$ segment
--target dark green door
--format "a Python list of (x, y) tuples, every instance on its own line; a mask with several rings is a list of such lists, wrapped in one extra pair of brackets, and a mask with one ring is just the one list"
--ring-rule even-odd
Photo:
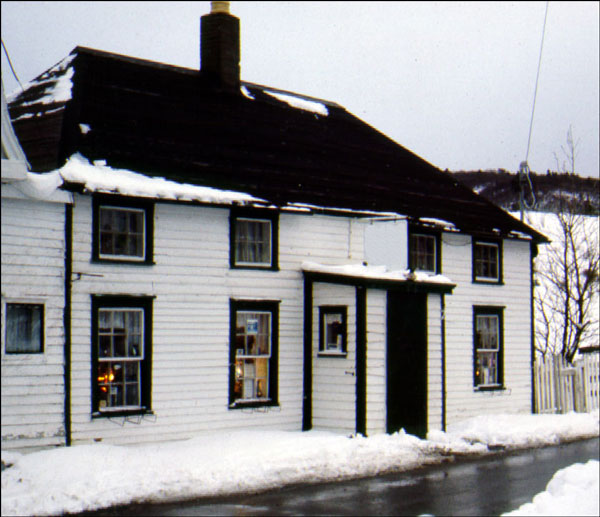
[(389, 434), (404, 428), (406, 432), (424, 438), (427, 431), (427, 342), (426, 321), (427, 304), (425, 294), (400, 293), (389, 291), (387, 299), (387, 394), (386, 398), (387, 408), (386, 429)]

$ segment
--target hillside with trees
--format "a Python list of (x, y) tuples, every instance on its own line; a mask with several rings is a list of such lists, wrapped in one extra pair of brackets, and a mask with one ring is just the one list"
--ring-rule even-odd
[[(576, 213), (586, 215), (600, 215), (600, 182), (599, 178), (581, 177), (574, 173), (548, 171), (545, 175), (532, 172), (530, 176), (536, 203), (535, 210), (545, 212), (558, 212), (568, 208)], [(503, 169), (489, 170), (447, 172), (479, 194), (509, 211), (519, 211), (519, 174), (509, 172)], [(526, 188), (525, 192), (526, 200), (531, 203), (531, 194)]]

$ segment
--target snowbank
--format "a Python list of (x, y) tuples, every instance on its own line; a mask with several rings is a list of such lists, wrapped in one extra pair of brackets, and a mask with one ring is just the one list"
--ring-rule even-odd
[(446, 433), (432, 432), (425, 441), (403, 432), (366, 438), (359, 436), (344, 436), (323, 432), (246, 431), (205, 433), (191, 440), (139, 446), (117, 446), (102, 444), (82, 445), (26, 454), (2, 451), (2, 462), (11, 466), (2, 472), (2, 515), (57, 515), (66, 512), (77, 512), (133, 502), (159, 502), (271, 489), (290, 484), (338, 480), (410, 469), (422, 465), (440, 462), (455, 454), (488, 454), (488, 445), (514, 448), (551, 444), (599, 434), (599, 415), (597, 410), (590, 414), (544, 415), (507, 415), (478, 417), (450, 427)]
[(590, 516), (596, 516), (600, 515), (599, 493), (600, 463), (595, 460), (591, 460), (584, 464), (578, 463), (560, 470), (555, 474), (548, 484), (546, 490), (535, 496), (532, 501), (511, 512), (502, 515), (506, 516), (565, 516), (569, 515)]

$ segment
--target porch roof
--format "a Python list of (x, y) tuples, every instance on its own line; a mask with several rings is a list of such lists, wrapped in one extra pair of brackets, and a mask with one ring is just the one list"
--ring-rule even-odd
[(325, 265), (313, 262), (302, 262), (302, 270), (305, 278), (313, 282), (332, 283), (391, 290), (400, 290), (405, 292), (451, 294), (456, 285), (448, 278), (442, 275), (431, 275), (424, 272), (416, 272), (408, 270), (390, 270), (385, 266), (373, 266), (365, 264)]

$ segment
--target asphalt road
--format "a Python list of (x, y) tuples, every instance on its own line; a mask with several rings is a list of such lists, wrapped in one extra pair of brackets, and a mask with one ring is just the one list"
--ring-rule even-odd
[(148, 505), (144, 504), (124, 506), (86, 514), (111, 516), (120, 515), (206, 516), (245, 515), (451, 515), (496, 515), (513, 510), (532, 499), (534, 495), (544, 490), (548, 482), (556, 471), (572, 464), (600, 458), (599, 439), (595, 438), (561, 445), (509, 453), (499, 453), (479, 459), (463, 459), (441, 465), (424, 467), (413, 471), (337, 483), (296, 486), (259, 494), (239, 495), (226, 498), (206, 499), (176, 503)]

